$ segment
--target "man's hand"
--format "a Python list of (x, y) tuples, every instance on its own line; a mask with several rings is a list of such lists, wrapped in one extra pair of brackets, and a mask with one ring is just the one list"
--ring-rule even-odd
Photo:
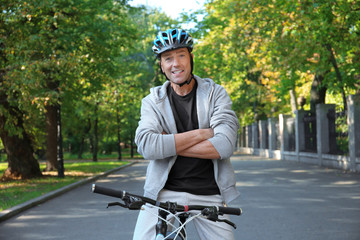
[(184, 151), (177, 153), (177, 154), (182, 156), (189, 157), (204, 159), (217, 159), (221, 158), (220, 154), (218, 152), (210, 141), (206, 140), (204, 141), (199, 143), (184, 150)]
[(206, 140), (212, 138), (214, 135), (214, 130), (211, 128), (207, 128), (209, 129), (199, 129), (194, 131), (199, 131), (199, 135), (200, 133), (205, 141)]
[(214, 136), (214, 132), (212, 128), (205, 129), (198, 129), (182, 133), (175, 134), (175, 140), (176, 154), (189, 157), (206, 158), (211, 158), (211, 159), (220, 157), (218, 153), (211, 143), (207, 140)]

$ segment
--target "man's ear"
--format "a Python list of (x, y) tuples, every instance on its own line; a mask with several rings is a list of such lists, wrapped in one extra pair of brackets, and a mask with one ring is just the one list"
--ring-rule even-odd
[(162, 73), (164, 73), (161, 62), (161, 58), (159, 61), (159, 63), (160, 69)]

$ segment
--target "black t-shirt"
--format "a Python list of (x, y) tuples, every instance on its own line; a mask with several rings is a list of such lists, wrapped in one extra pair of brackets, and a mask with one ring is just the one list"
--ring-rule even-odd
[[(199, 195), (214, 195), (220, 193), (214, 177), (214, 169), (213, 162), (209, 159), (189, 158), (191, 157), (178, 156), (169, 174), (168, 179), (164, 188), (170, 190), (175, 191), (186, 192)], [(185, 96), (178, 96), (173, 90), (170, 85), (167, 90), (172, 109), (176, 123), (178, 133), (181, 133), (199, 128), (198, 123), (196, 103), (196, 94), (197, 84), (195, 84), (193, 90)]]

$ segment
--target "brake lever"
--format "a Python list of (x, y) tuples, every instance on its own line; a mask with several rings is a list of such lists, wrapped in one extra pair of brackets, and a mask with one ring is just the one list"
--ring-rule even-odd
[(230, 225), (231, 226), (235, 229), (238, 227), (232, 222), (226, 219), (219, 219), (218, 217), (219, 215), (223, 215), (223, 213), (219, 212), (214, 208), (215, 209), (211, 208), (212, 209), (206, 208), (208, 209), (204, 209), (202, 212), (203, 215), (206, 216), (207, 219), (216, 222), (223, 222)]
[(124, 208), (128, 208), (126, 205), (119, 202), (111, 202), (113, 203), (108, 203), (107, 208), (114, 206), (120, 206)]
[(218, 222), (223, 222), (229, 224), (231, 226), (235, 229), (237, 228), (236, 224), (235, 224), (232, 222), (226, 219), (217, 219)]
[(119, 202), (115, 202), (111, 203), (108, 204), (107, 208), (114, 206), (120, 206), (124, 208), (128, 208), (130, 210), (140, 210), (142, 206), (143, 205), (145, 204), (141, 199), (133, 197), (126, 196), (122, 199), (124, 202), (124, 204)]

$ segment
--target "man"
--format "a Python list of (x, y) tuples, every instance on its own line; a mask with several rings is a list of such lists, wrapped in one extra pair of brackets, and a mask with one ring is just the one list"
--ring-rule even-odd
[[(229, 159), (233, 152), (239, 125), (237, 117), (231, 109), (231, 100), (224, 88), (216, 84), (210, 79), (204, 79), (193, 75), (193, 41), (191, 37), (186, 31), (178, 29), (172, 29), (159, 33), (154, 42), (153, 50), (159, 59), (160, 68), (168, 81), (161, 86), (152, 88), (149, 95), (142, 100), (141, 115), (135, 138), (139, 153), (146, 159), (151, 160), (148, 166), (145, 187), (145, 196), (162, 201), (172, 201), (184, 205), (214, 205), (223, 206), (236, 198), (239, 194), (235, 187), (235, 175)], [(233, 239), (232, 227), (224, 223), (214, 222), (200, 218), (196, 218), (194, 223), (200, 238), (206, 240)], [(155, 235), (155, 225), (157, 221), (157, 211), (146, 206), (147, 211), (140, 211), (134, 234), (134, 240), (148, 240)], [(153, 210), (154, 214), (148, 213)]]

